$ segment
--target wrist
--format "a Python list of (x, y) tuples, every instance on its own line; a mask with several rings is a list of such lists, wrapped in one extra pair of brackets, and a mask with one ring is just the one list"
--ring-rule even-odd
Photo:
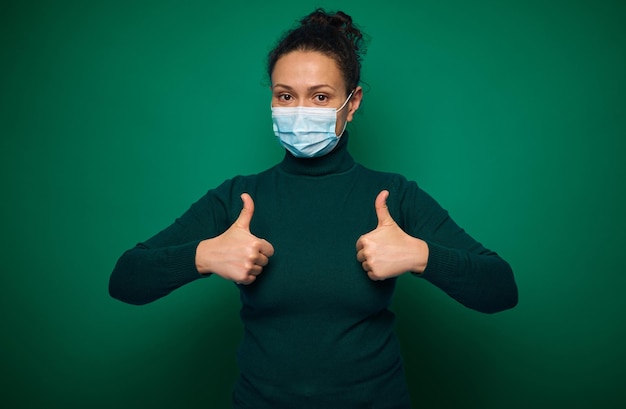
[(209, 239), (201, 241), (196, 248), (195, 259), (195, 263), (196, 269), (200, 275), (207, 275), (211, 273), (209, 268), (201, 255), (205, 253), (206, 248), (208, 240)]
[(415, 257), (413, 265), (411, 272), (417, 274), (421, 274), (425, 271), (428, 264), (429, 254), (429, 248), (427, 243), (423, 240), (415, 238), (415, 244), (414, 242), (415, 250)]

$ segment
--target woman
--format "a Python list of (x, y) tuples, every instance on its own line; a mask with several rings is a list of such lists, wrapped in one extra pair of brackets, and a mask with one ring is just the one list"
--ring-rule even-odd
[(429, 281), (469, 308), (490, 313), (513, 307), (517, 302), (517, 290), (511, 269), (505, 261), (467, 235), (429, 195), (400, 175), (373, 171), (355, 163), (347, 150), (346, 124), (352, 121), (364, 94), (359, 84), (362, 36), (348, 15), (317, 10), (303, 19), (300, 26), (286, 34), (269, 56), (268, 73), (271, 79), (273, 124), (276, 137), (287, 150), (281, 163), (259, 174), (234, 177), (206, 194), (168, 228), (123, 254), (110, 277), (111, 296), (136, 305), (150, 302), (191, 281), (214, 274), (235, 282), (240, 290), (244, 335), (238, 351), (239, 376), (232, 399), (236, 408), (410, 408), (398, 342), (393, 332), (393, 314), (388, 310), (398, 275), (410, 273)]

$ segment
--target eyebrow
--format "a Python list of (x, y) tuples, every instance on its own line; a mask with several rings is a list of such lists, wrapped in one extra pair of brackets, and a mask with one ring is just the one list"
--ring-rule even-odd
[[(310, 92), (315, 91), (322, 88), (331, 88), (331, 89), (336, 91), (336, 89), (332, 86), (328, 84), (321, 84), (317, 85), (311, 86), (306, 89)], [(285, 84), (283, 84), (277, 83), (279, 84), (275, 84), (272, 88), (281, 87), (286, 89), (290, 91), (291, 91), (295, 90), (293, 88)]]

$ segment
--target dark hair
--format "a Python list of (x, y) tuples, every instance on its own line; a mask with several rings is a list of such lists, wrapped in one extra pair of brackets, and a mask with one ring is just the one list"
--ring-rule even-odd
[(294, 51), (314, 51), (319, 52), (333, 59), (337, 64), (343, 74), (348, 92), (354, 89), (359, 84), (362, 56), (365, 52), (365, 46), (362, 33), (352, 22), (352, 18), (343, 12), (328, 13), (320, 8), (302, 19), (299, 26), (285, 33), (275, 48), (268, 55), (268, 74), (270, 78), (277, 60), (284, 55)]

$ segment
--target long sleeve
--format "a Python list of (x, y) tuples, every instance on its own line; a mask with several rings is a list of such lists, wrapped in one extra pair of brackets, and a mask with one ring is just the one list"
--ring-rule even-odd
[(149, 239), (124, 252), (116, 264), (109, 281), (109, 293), (113, 297), (127, 303), (140, 305), (148, 303), (164, 296), (178, 288), (201, 277), (196, 268), (195, 261), (195, 252), (200, 241), (217, 235), (226, 229), (227, 224), (224, 207), (220, 200), (216, 200), (215, 192), (211, 191), (194, 204), (171, 225)]
[(411, 181), (401, 204), (402, 208), (401, 212), (405, 217), (404, 223), (408, 233), (427, 242), (429, 249), (429, 258), (426, 270), (418, 276), (433, 284), (466, 307), (485, 313), (494, 313), (514, 307), (518, 301), (518, 290), (510, 265), (496, 253), (488, 249), (474, 239), (455, 223), (448, 213), (430, 196)]

